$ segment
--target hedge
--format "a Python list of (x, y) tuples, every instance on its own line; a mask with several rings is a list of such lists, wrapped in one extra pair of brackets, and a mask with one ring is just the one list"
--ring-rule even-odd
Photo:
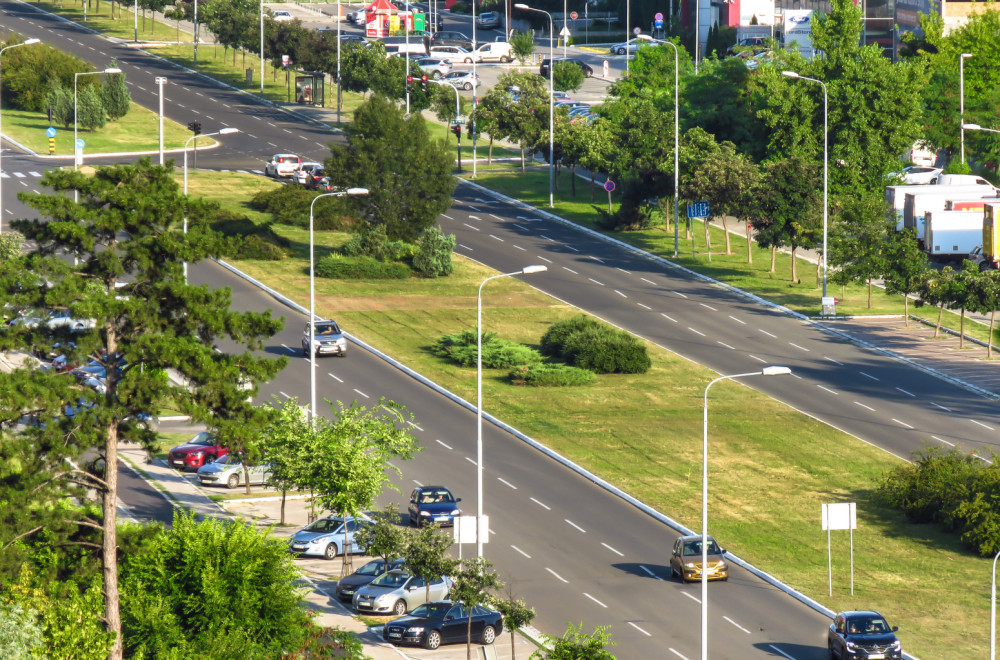
[(517, 385), (542, 386), (576, 386), (590, 384), (596, 377), (593, 371), (561, 364), (536, 363), (536, 364), (518, 366), (510, 370), (508, 378), (511, 383)]
[(645, 345), (627, 332), (602, 325), (581, 330), (567, 337), (563, 350), (563, 358), (574, 366), (591, 370), (597, 373), (646, 373), (652, 365)]
[(412, 271), (406, 264), (395, 262), (384, 262), (368, 257), (345, 257), (335, 254), (323, 258), (316, 263), (315, 274), (320, 277), (336, 279), (407, 279), (412, 275)]
[[(542, 357), (536, 350), (524, 345), (499, 338), (495, 333), (485, 332), (482, 337), (482, 363), (485, 368), (508, 368), (540, 362)], [(431, 350), (434, 354), (448, 359), (462, 366), (476, 366), (477, 360), (476, 331), (466, 330), (459, 333), (442, 336), (432, 345)]]

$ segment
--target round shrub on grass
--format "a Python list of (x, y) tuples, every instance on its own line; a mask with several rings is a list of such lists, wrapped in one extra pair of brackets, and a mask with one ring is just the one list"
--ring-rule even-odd
[(412, 275), (412, 271), (406, 264), (394, 262), (384, 262), (368, 257), (345, 257), (335, 254), (325, 257), (316, 263), (315, 274), (320, 277), (335, 279), (406, 279)]
[(602, 323), (591, 317), (581, 314), (568, 319), (557, 322), (550, 326), (541, 339), (540, 345), (542, 354), (555, 357), (564, 357), (564, 345), (568, 337), (576, 332), (586, 329), (602, 327)]
[(552, 364), (538, 363), (515, 367), (510, 371), (508, 377), (511, 383), (517, 385), (542, 386), (576, 386), (590, 384), (597, 376), (590, 370), (559, 364)]
[[(542, 356), (537, 351), (527, 346), (499, 338), (495, 333), (484, 332), (482, 339), (482, 358), (483, 366), (489, 368), (511, 368), (516, 366), (539, 362)], [(430, 349), (434, 354), (448, 359), (462, 366), (475, 366), (477, 361), (477, 347), (475, 331), (466, 330), (461, 332), (440, 337)]]
[(628, 333), (606, 326), (601, 326), (578, 331), (567, 338), (563, 351), (563, 356), (566, 361), (577, 367), (591, 370), (597, 373), (646, 373), (652, 365), (645, 345)]

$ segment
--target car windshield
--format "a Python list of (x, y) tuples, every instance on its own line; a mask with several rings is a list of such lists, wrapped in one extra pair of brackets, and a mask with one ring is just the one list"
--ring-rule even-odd
[(222, 465), (235, 465), (240, 462), (231, 454), (227, 454), (223, 456), (216, 459), (214, 463)]
[(333, 322), (316, 323), (315, 335), (325, 335), (340, 334), (340, 330), (337, 324)]
[(205, 432), (201, 432), (190, 440), (188, 444), (203, 446), (212, 446), (214, 442), (213, 436), (209, 433)]
[(450, 603), (426, 603), (419, 606), (412, 611), (411, 615), (416, 617), (433, 618), (442, 618), (452, 606)]
[(889, 626), (882, 617), (862, 617), (860, 618), (852, 619), (848, 621), (848, 632), (855, 634), (883, 634), (889, 632)]
[(389, 572), (375, 579), (371, 584), (376, 586), (391, 587), (401, 587), (405, 585), (410, 578), (409, 574), (397, 572)]
[[(701, 540), (696, 540), (694, 541), (689, 541), (684, 543), (683, 554), (685, 556), (700, 556), (702, 553), (702, 545)], [(721, 550), (714, 540), (709, 540), (708, 550), (708, 554), (713, 555), (717, 555), (721, 554)]]
[(304, 531), (320, 533), (328, 533), (336, 531), (341, 526), (342, 522), (340, 519), (335, 519), (325, 518), (316, 521), (306, 527)]
[(356, 575), (367, 576), (377, 576), (385, 571), (385, 563), (379, 560), (375, 560), (366, 564), (357, 571), (356, 570)]
[(444, 489), (428, 491), (421, 492), (420, 502), (425, 504), (434, 503), (449, 503), (454, 502), (454, 498), (450, 492)]

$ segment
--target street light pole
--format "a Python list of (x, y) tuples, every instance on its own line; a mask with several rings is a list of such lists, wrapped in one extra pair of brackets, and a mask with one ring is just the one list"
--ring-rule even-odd
[(708, 563), (708, 395), (710, 387), (717, 382), (758, 375), (770, 376), (791, 374), (790, 368), (778, 366), (768, 366), (759, 371), (720, 376), (709, 382), (705, 388), (703, 402), (703, 434), (702, 507), (702, 527), (701, 544), (702, 548), (701, 575), (701, 660), (708, 660), (708, 591), (707, 587)]
[(828, 113), (828, 90), (826, 84), (820, 80), (803, 76), (793, 71), (782, 71), (783, 76), (819, 84), (823, 88), (824, 102), (824, 143), (823, 192), (823, 230), (822, 253), (822, 297), (827, 298), (827, 253), (828, 231)]
[(263, 94), (264, 90), (264, 13), (263, 15), (264, 7), (263, 0), (261, 0), (260, 9), (260, 23), (259, 27), (260, 33), (260, 93)]
[[(2, 101), (0, 101), (0, 233), (2, 233), (2, 220), (3, 208), (2, 185)], [(12, 48), (40, 43), (40, 40), (36, 38), (32, 38), (18, 44), (13, 44), (0, 49), (0, 63), (2, 63), (2, 56), (4, 52)], [(0, 91), (2, 91), (2, 66), (0, 66)]]
[[(193, 135), (186, 140), (183, 149), (184, 156), (183, 167), (183, 192), (185, 199), (185, 210), (183, 218), (183, 233), (186, 237), (188, 224), (187, 213), (188, 175), (188, 146), (191, 141), (197, 139), (200, 135)], [(232, 127), (225, 127), (215, 132), (201, 135), (200, 137), (208, 137), (238, 133), (239, 129)], [(186, 261), (183, 264), (183, 273), (185, 285), (188, 283), (188, 265)]]
[(482, 325), (482, 291), (487, 282), (499, 278), (525, 274), (530, 274), (547, 271), (547, 265), (529, 265), (518, 271), (500, 274), (484, 279), (478, 288), (477, 303), (477, 441), (477, 520), (476, 524), (477, 548), (477, 557), (483, 557), (482, 546), (483, 542), (480, 533), (480, 524), (483, 518), (483, 453), (482, 430)]
[(982, 131), (996, 133), (1000, 133), (1000, 130), (983, 127), (978, 124), (968, 123), (963, 125), (963, 129), (967, 130)]
[(554, 69), (555, 63), (553, 55), (554, 20), (551, 14), (546, 11), (529, 7), (528, 5), (519, 3), (514, 5), (517, 9), (544, 14), (549, 18), (550, 24), (550, 38), (549, 79), (549, 98), (550, 102), (549, 123), (550, 150), (549, 155), (549, 207), (554, 209), (554, 95)]
[(155, 77), (155, 82), (158, 86), (159, 90), (159, 115), (158, 119), (159, 145), (159, 163), (161, 167), (165, 164), (164, 147), (164, 127), (163, 123), (164, 115), (164, 86), (168, 81), (167, 77)]
[(964, 61), (973, 56), (971, 53), (961, 53), (959, 61), (960, 65), (960, 137), (961, 161), (964, 165), (966, 161), (965, 156), (964, 119)]
[(314, 207), (317, 200), (326, 197), (355, 196), (368, 196), (369, 190), (365, 188), (348, 188), (347, 190), (325, 193), (316, 196), (310, 204), (309, 227), (309, 293), (310, 299), (309, 322), (310, 334), (309, 341), (310, 363), (310, 423), (312, 423), (316, 415), (316, 375), (315, 317), (314, 233)]
[(340, 0), (337, 0), (337, 75), (336, 79), (337, 85), (337, 120), (338, 126), (341, 122), (342, 93), (341, 88), (341, 27), (342, 17)]

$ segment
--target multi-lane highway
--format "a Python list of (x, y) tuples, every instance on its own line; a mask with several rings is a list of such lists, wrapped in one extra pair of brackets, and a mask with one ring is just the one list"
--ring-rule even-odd
[[(532, 285), (722, 373), (751, 371), (769, 363), (791, 366), (795, 377), (757, 379), (751, 384), (782, 401), (903, 457), (927, 439), (975, 448), (992, 445), (1000, 421), (991, 402), (733, 292), (494, 197), (466, 184), (459, 186), (454, 206), (440, 219), (443, 227), (459, 237), (459, 253), (506, 272), (535, 261), (549, 265), (547, 274), (532, 276)], [(666, 560), (676, 532), (505, 432), (488, 426), (485, 439), (485, 507), (494, 530), (486, 552), (519, 594), (539, 610), (538, 627), (558, 635), (568, 621), (582, 622), (585, 629), (611, 624), (619, 658), (677, 657), (693, 659), (699, 655), (697, 586), (670, 582)], [(322, 159), (333, 134), (122, 45), (118, 45), (19, 3), (1, 2), (0, 25), (71, 50), (101, 66), (116, 57), (126, 73), (135, 100), (154, 108), (157, 102), (155, 76), (168, 76), (166, 114), (182, 124), (198, 118), (208, 132), (221, 125), (241, 128), (219, 150), (201, 156), (201, 164), (221, 168), (258, 169), (270, 152), (287, 150)], [(366, 352), (355, 349), (346, 360), (322, 360), (318, 377), (325, 398), (373, 402), (384, 395), (414, 410), (420, 425), (416, 432), (426, 450), (404, 465), (403, 491), (414, 483), (447, 482), (459, 493), (467, 510), (475, 510), (474, 414)], [(727, 584), (712, 585), (712, 658), (788, 657), (803, 660), (825, 657), (824, 617), (738, 569)], [(290, 320), (266, 351), (291, 357), (291, 363), (262, 393), (262, 398), (308, 395), (308, 362), (298, 357), (303, 317), (284, 309)], [(244, 309), (276, 308), (276, 302), (212, 263), (191, 266), (192, 282), (233, 287), (235, 306)], [(6, 152), (4, 173), (25, 172), (19, 186), (4, 185), (4, 220), (27, 213), (11, 195), (32, 185), (32, 173), (52, 165), (50, 161)]]

